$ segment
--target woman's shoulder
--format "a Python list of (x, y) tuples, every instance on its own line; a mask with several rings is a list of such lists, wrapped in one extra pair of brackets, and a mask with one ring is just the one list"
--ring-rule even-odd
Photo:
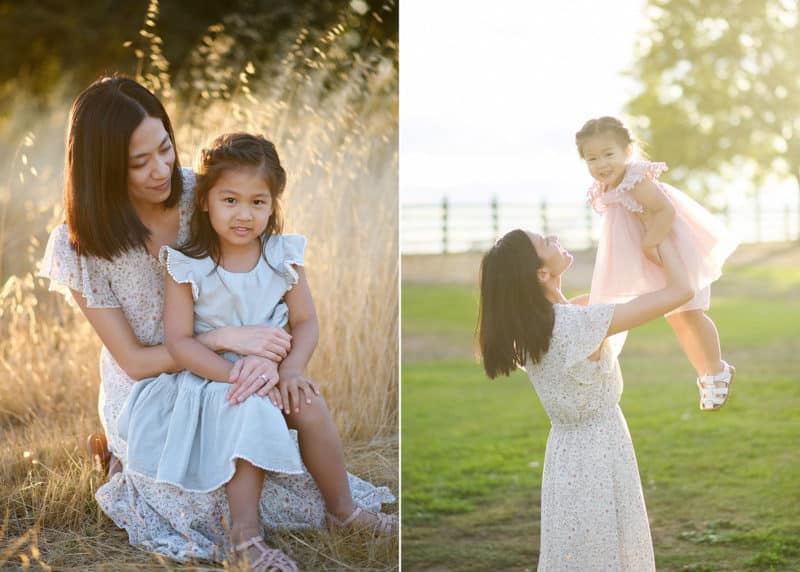
[(182, 207), (192, 205), (194, 200), (196, 181), (196, 174), (190, 167), (181, 167), (180, 172), (182, 183), (182, 193), (180, 199), (180, 203)]

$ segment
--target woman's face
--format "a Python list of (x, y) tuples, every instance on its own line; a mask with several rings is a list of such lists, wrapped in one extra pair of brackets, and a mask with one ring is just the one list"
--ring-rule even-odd
[(556, 236), (552, 235), (545, 237), (537, 233), (528, 231), (526, 233), (530, 239), (539, 257), (543, 262), (545, 268), (549, 271), (552, 276), (559, 276), (573, 263), (573, 256), (561, 246)]
[(133, 204), (148, 205), (160, 204), (170, 196), (171, 188), (171, 180), (175, 159), (175, 151), (166, 129), (160, 119), (151, 117), (146, 117), (133, 132), (130, 140), (128, 160), (128, 194)]

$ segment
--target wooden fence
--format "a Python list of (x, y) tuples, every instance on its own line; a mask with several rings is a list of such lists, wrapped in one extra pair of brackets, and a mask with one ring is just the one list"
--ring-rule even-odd
[[(545, 200), (536, 203), (502, 202), (495, 197), (487, 203), (467, 203), (453, 202), (446, 197), (439, 203), (401, 204), (401, 252), (405, 254), (426, 253), (447, 253), (486, 249), (502, 234), (515, 228), (531, 229), (544, 234), (557, 234), (565, 247), (575, 249), (591, 248), (596, 245), (601, 220), (587, 204), (549, 202)], [(716, 215), (745, 243), (799, 240), (800, 236), (800, 224), (798, 211), (789, 205), (764, 207), (757, 203), (735, 209), (727, 208)]]

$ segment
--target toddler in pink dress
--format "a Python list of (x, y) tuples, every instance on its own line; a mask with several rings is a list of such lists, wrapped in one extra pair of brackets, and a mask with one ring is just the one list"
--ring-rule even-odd
[(739, 243), (713, 215), (685, 194), (657, 178), (668, 168), (666, 164), (633, 159), (633, 141), (627, 128), (615, 117), (603, 117), (588, 121), (575, 136), (580, 157), (585, 161), (594, 180), (588, 194), (589, 203), (603, 218), (593, 274), (589, 303), (618, 303), (628, 301), (641, 294), (662, 289), (666, 283), (657, 248), (664, 239), (672, 242), (680, 254), (697, 294), (693, 299), (665, 316), (679, 339), (685, 353), (697, 372), (697, 384), (700, 391), (700, 410), (716, 411), (726, 402), (735, 368), (722, 360), (718, 333), (715, 324), (705, 313), (710, 307), (710, 284), (720, 277), (723, 264)]

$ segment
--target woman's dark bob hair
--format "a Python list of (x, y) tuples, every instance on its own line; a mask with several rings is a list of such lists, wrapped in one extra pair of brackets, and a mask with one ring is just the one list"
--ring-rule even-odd
[[(134, 80), (123, 76), (99, 78), (76, 98), (71, 110), (66, 145), (65, 178), (65, 210), (70, 239), (79, 254), (96, 256), (110, 260), (122, 253), (145, 245), (150, 233), (135, 211), (128, 194), (128, 158), (131, 135), (146, 117), (152, 117), (161, 120), (175, 149), (175, 139), (171, 123), (163, 105), (151, 92)], [(169, 208), (177, 205), (183, 190), (180, 166), (176, 150), (171, 181), (171, 193), (162, 206)]]
[(509, 375), (514, 368), (525, 365), (529, 359), (536, 364), (548, 350), (555, 320), (553, 304), (546, 298), (544, 289), (538, 279), (537, 274), (543, 263), (526, 232), (518, 229), (506, 234), (484, 255), (480, 270), (480, 300), (478, 330), (479, 346), (485, 371), (489, 378), (494, 379), (500, 374)]

